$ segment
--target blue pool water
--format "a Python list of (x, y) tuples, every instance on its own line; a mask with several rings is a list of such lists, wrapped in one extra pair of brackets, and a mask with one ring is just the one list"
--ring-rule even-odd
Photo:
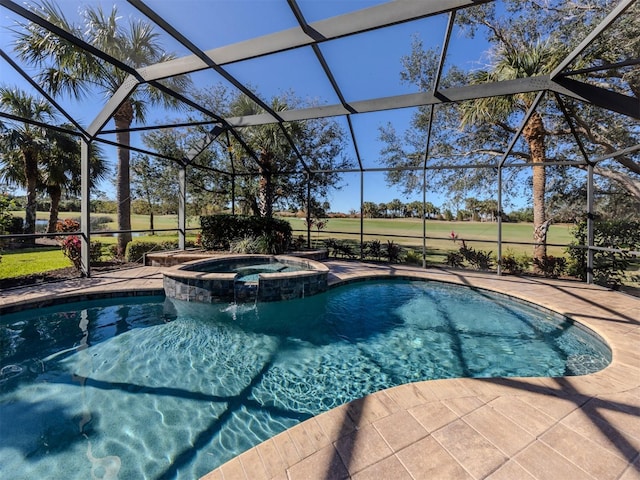
[(304, 270), (303, 266), (282, 263), (275, 261), (262, 261), (258, 263), (252, 259), (236, 259), (232, 260), (219, 260), (207, 262), (203, 262), (192, 269), (197, 271), (209, 273), (221, 273), (226, 272), (233, 273), (237, 273), (236, 280), (240, 282), (253, 283), (258, 282), (258, 277), (260, 273), (270, 273), (295, 272)]
[(196, 478), (256, 444), (320, 412), (381, 389), (418, 380), (455, 377), (554, 376), (585, 374), (604, 368), (610, 361), (610, 350), (596, 338), (562, 318), (486, 292), (434, 283), (386, 280), (346, 285), (306, 299), (250, 305), (182, 303), (158, 297), (87, 302), (3, 316), (0, 322), (0, 478), (22, 479), (45, 478), (85, 479)]

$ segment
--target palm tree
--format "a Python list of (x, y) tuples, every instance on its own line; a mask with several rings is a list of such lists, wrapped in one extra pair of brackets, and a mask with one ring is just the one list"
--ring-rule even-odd
[[(246, 143), (256, 154), (254, 160), (257, 165), (259, 178), (257, 189), (256, 214), (263, 217), (271, 217), (273, 213), (273, 205), (286, 186), (278, 183), (278, 174), (289, 170), (293, 170), (297, 161), (295, 154), (279, 124), (266, 124), (246, 130), (243, 135)], [(231, 114), (240, 116), (264, 113), (258, 105), (246, 96), (240, 95), (231, 106)], [(285, 128), (291, 138), (299, 138), (303, 135), (301, 126), (295, 123), (288, 123)], [(285, 101), (278, 98), (273, 98), (270, 108), (275, 112), (284, 111), (289, 108)], [(242, 151), (239, 146), (233, 151)], [(245, 190), (245, 197), (251, 196)]]
[(373, 202), (367, 201), (362, 204), (363, 215), (368, 218), (374, 218), (378, 216), (378, 205)]
[[(15, 47), (21, 59), (41, 69), (38, 80), (53, 95), (67, 94), (80, 99), (88, 94), (100, 93), (105, 98), (110, 98), (129, 76), (126, 72), (94, 56), (36, 24), (31, 22), (19, 25), (23, 28), (17, 32)], [(32, 7), (40, 16), (133, 68), (139, 68), (173, 59), (174, 55), (163, 52), (158, 36), (151, 23), (131, 19), (125, 27), (115, 5), (107, 16), (100, 7), (87, 7), (82, 11), (83, 25), (76, 25), (69, 22), (59, 7), (49, 0), (44, 0)], [(116, 183), (118, 230), (131, 230), (130, 162), (130, 135), (128, 131), (134, 120), (144, 122), (149, 105), (161, 104), (173, 107), (177, 106), (176, 100), (145, 84), (139, 86), (122, 104), (113, 116), (116, 129), (117, 155), (118, 160)], [(163, 81), (176, 91), (185, 91), (190, 82), (187, 77), (181, 76)], [(118, 237), (118, 248), (122, 253), (131, 239), (131, 233), (123, 233)]]
[[(37, 207), (36, 198), (39, 181), (39, 163), (46, 154), (49, 147), (49, 131), (43, 127), (26, 124), (12, 124), (0, 122), (0, 149), (2, 153), (0, 159), (2, 166), (0, 176), (10, 183), (26, 188), (27, 198), (25, 213), (24, 233), (34, 234), (36, 225), (36, 213)], [(39, 122), (50, 122), (56, 118), (52, 106), (42, 99), (38, 99), (21, 90), (4, 87), (0, 87), (0, 110), (22, 118)], [(30, 239), (27, 243), (34, 243), (36, 239)]]
[[(502, 42), (496, 52), (496, 61), (491, 71), (479, 71), (474, 74), (472, 82), (477, 84), (531, 77), (548, 73), (556, 64), (562, 53), (560, 48), (552, 49), (549, 44), (514, 39), (508, 40), (502, 38)], [(540, 260), (546, 256), (546, 236), (549, 223), (546, 217), (545, 206), (546, 177), (544, 163), (546, 159), (546, 131), (542, 113), (535, 111), (525, 125), (522, 134), (527, 144), (533, 168), (533, 197), (534, 229), (533, 237), (534, 243), (534, 258)], [(526, 93), (509, 96), (477, 99), (462, 105), (462, 126), (488, 123), (510, 131), (514, 130), (507, 123), (514, 114), (527, 112), (534, 102), (535, 94)]]
[[(56, 133), (51, 138), (49, 155), (44, 159), (40, 168), (42, 187), (50, 197), (50, 207), (48, 227), (47, 232), (56, 232), (56, 224), (58, 220), (59, 206), (63, 191), (76, 195), (80, 194), (81, 162), (81, 150), (80, 141), (72, 135), (61, 133)], [(97, 144), (92, 146), (90, 160), (90, 181), (92, 185), (97, 180), (105, 179), (108, 170), (105, 157), (101, 148)], [(64, 125), (68, 129), (72, 129), (72, 125)]]

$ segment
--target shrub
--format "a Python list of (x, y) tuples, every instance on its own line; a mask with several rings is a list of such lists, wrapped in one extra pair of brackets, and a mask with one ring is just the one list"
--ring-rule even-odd
[[(595, 220), (594, 225), (594, 246), (634, 250), (640, 249), (640, 222), (621, 220)], [(600, 285), (616, 288), (622, 284), (628, 269), (634, 257), (626, 252), (617, 252), (595, 251), (594, 256), (593, 274), (594, 282)], [(567, 249), (569, 257), (569, 274), (586, 280), (587, 274), (587, 250), (579, 247), (587, 244), (587, 226), (586, 221), (581, 221), (571, 230), (575, 239)]]
[(292, 242), (291, 248), (294, 250), (301, 250), (305, 248), (307, 243), (305, 238), (303, 235), (299, 235), (293, 239)]
[(460, 268), (464, 267), (464, 259), (463, 255), (459, 252), (454, 251), (452, 252), (448, 252), (446, 258), (446, 264), (454, 268)]
[[(283, 253), (286, 249), (284, 248), (285, 242), (281, 232), (275, 231), (277, 232), (270, 232), (264, 233), (255, 239), (255, 242), (257, 253), (266, 254), (274, 254)], [(290, 241), (285, 243), (290, 244)]]
[(269, 218), (226, 215), (200, 216), (202, 232), (202, 244), (205, 249), (214, 250), (228, 250), (232, 241), (248, 237), (257, 238), (267, 234), (270, 245), (277, 253), (282, 253), (288, 250), (292, 239), (292, 232), (291, 225), (284, 220)]
[[(60, 243), (64, 255), (71, 260), (76, 269), (80, 270), (82, 265), (81, 258), (81, 237), (77, 235), (70, 235), (63, 238)], [(99, 242), (95, 242), (91, 241), (89, 248), (89, 259), (90, 263), (94, 263), (100, 260), (102, 252), (102, 244)]]
[(473, 247), (467, 247), (467, 246), (464, 240), (462, 240), (462, 245), (459, 251), (463, 258), (474, 268), (478, 270), (488, 270), (492, 267), (493, 263), (492, 256), (492, 252), (490, 251), (475, 250)]
[(76, 235), (71, 235), (62, 238), (60, 242), (61, 247), (64, 255), (71, 260), (73, 264), (76, 269), (81, 269), (81, 244), (80, 237)]
[(119, 254), (119, 249), (117, 244), (112, 244), (108, 246), (108, 253), (111, 258), (114, 259), (122, 260), (122, 259)]
[(531, 265), (532, 259), (528, 255), (524, 254), (518, 256), (511, 250), (508, 248), (502, 256), (502, 261), (501, 263), (502, 271), (506, 273), (516, 274), (520, 274), (528, 270)]
[(385, 249), (385, 254), (386, 258), (389, 263), (399, 263), (402, 259), (402, 249), (399, 245), (392, 241), (388, 239)]
[(339, 256), (349, 258), (355, 258), (356, 256), (353, 250), (354, 245), (350, 242), (346, 240), (327, 239), (324, 240), (324, 244), (328, 251), (329, 255), (335, 258)]
[(24, 219), (21, 217), (11, 217), (8, 223), (5, 227), (7, 231), (6, 233), (11, 234), (19, 234), (23, 233), (24, 229)]
[(231, 241), (230, 248), (230, 253), (240, 253), (247, 254), (258, 253), (258, 247), (254, 238), (250, 237), (244, 237), (244, 238)]
[(365, 257), (370, 257), (379, 261), (382, 255), (382, 246), (380, 240), (371, 240), (373, 241), (368, 241), (364, 243), (364, 253)]
[(100, 261), (102, 256), (102, 252), (103, 244), (97, 241), (91, 241), (90, 243), (89, 254), (89, 258), (91, 263), (95, 263)]
[(324, 244), (329, 256), (337, 257), (338, 251), (338, 243), (336, 239), (330, 238), (324, 240)]
[(446, 264), (452, 267), (459, 268), (464, 267), (465, 263), (478, 270), (490, 270), (493, 265), (493, 256), (491, 251), (476, 250), (472, 247), (467, 246), (464, 240), (461, 240), (462, 244), (457, 252), (447, 252)]
[(72, 219), (66, 219), (64, 220), (58, 220), (56, 224), (56, 232), (78, 232), (80, 229), (80, 224), (78, 220)]
[(542, 273), (546, 277), (557, 278), (565, 272), (567, 268), (567, 262), (564, 257), (544, 256), (540, 259), (536, 258), (533, 259), (533, 263), (536, 269)]
[(422, 265), (422, 254), (412, 249), (411, 249), (407, 251), (404, 259), (406, 263), (411, 264), (418, 265)]
[(345, 240), (337, 242), (336, 246), (338, 253), (343, 257), (349, 258), (351, 259), (357, 256), (353, 249), (354, 245), (350, 242)]
[(142, 263), (145, 254), (154, 251), (159, 251), (170, 250), (178, 248), (178, 244), (177, 241), (167, 241), (158, 243), (145, 241), (136, 241), (128, 242), (125, 253), (125, 259), (127, 262)]

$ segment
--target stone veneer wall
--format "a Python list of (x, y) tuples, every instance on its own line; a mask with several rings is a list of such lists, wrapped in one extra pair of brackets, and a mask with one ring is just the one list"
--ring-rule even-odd
[(302, 298), (320, 293), (327, 290), (328, 278), (328, 272), (304, 271), (285, 275), (281, 273), (275, 274), (260, 274), (259, 284), (251, 283), (236, 282), (232, 273), (228, 278), (207, 279), (164, 276), (163, 284), (166, 296), (180, 300), (208, 303), (235, 301), (252, 301), (256, 299), (256, 293), (259, 301), (275, 301)]
[(259, 301), (273, 301), (294, 299), (317, 294), (327, 290), (328, 278), (328, 272), (313, 272), (292, 272), (291, 275), (275, 274), (260, 274), (260, 279), (257, 294)]
[(211, 303), (223, 300), (229, 301), (234, 299), (234, 287), (235, 285), (234, 274), (228, 279), (207, 279), (187, 278), (181, 277), (175, 278), (164, 275), (163, 284), (165, 295), (170, 298), (187, 301), (194, 301), (206, 303)]

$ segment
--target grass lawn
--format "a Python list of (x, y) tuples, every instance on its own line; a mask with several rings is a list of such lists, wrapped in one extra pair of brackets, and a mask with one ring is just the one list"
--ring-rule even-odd
[[(451, 231), (455, 232), (460, 240), (464, 239), (468, 244), (478, 250), (497, 252), (497, 223), (428, 221), (426, 226), (427, 246), (427, 262), (432, 263), (444, 263), (447, 252), (459, 249), (460, 241), (454, 243), (450, 238)], [(0, 266), (0, 278), (43, 272), (72, 265), (58, 248), (16, 252), (5, 251)], [(420, 252), (422, 248), (423, 225), (421, 219), (364, 219), (364, 241), (378, 239), (384, 244), (388, 240)], [(319, 240), (328, 238), (345, 239), (358, 243), (360, 239), (360, 218), (331, 218), (323, 232), (312, 231), (311, 239), (313, 245), (320, 245)], [(503, 251), (510, 251), (519, 255), (524, 254), (531, 255), (533, 248), (529, 245), (508, 244), (508, 242), (529, 243), (532, 238), (532, 225), (527, 223), (503, 223)], [(569, 225), (551, 225), (548, 236), (548, 243), (553, 244), (567, 245), (572, 239)], [(162, 232), (154, 236), (143, 234), (134, 236), (134, 240), (154, 242), (177, 241), (177, 232)], [(159, 229), (171, 229), (177, 227), (177, 215), (162, 215), (155, 217), (155, 227)], [(139, 230), (150, 228), (148, 215), (132, 215), (132, 229)], [(287, 217), (294, 230), (294, 235), (306, 234), (304, 219)], [(91, 239), (110, 246), (116, 243), (116, 237), (111, 234), (94, 233)], [(106, 216), (114, 221), (102, 224), (105, 229), (116, 229), (115, 214), (98, 214), (91, 216)], [(549, 255), (564, 256), (564, 247), (549, 246), (548, 251)], [(79, 212), (61, 212), (60, 219), (79, 218)], [(199, 218), (189, 218), (188, 227), (199, 227)], [(48, 212), (38, 212), (37, 219), (48, 220)], [(14, 215), (24, 216), (24, 212), (14, 212)], [(187, 237), (194, 241), (195, 232)]]
[[(426, 226), (427, 248), (439, 252), (444, 252), (458, 249), (460, 243), (453, 243), (450, 237), (451, 230), (455, 232), (460, 240), (464, 239), (469, 245), (477, 249), (497, 251), (498, 223), (480, 222), (462, 222), (428, 221)], [(399, 219), (364, 219), (364, 241), (378, 238), (383, 241), (390, 240), (403, 246), (422, 249), (423, 222), (419, 219)], [(324, 238), (347, 239), (359, 241), (360, 220), (351, 218), (331, 218), (323, 231), (312, 230), (312, 242)], [(503, 251), (508, 248), (518, 254), (526, 253), (532, 255), (533, 247), (529, 245), (508, 244), (508, 242), (527, 243), (532, 242), (533, 228), (531, 223), (503, 223), (502, 233), (503, 239)], [(550, 226), (547, 243), (565, 245), (571, 242), (572, 238), (570, 231), (571, 225), (559, 224)], [(306, 230), (303, 218), (288, 218), (294, 230)], [(564, 254), (564, 247), (549, 246), (548, 255), (560, 256)], [(415, 238), (397, 238), (393, 236), (403, 236)], [(299, 235), (304, 232), (294, 232)]]
[(44, 272), (73, 266), (72, 262), (66, 258), (59, 247), (45, 248), (39, 248), (9, 251), (3, 251), (0, 263), (0, 279), (9, 278), (31, 274)]

